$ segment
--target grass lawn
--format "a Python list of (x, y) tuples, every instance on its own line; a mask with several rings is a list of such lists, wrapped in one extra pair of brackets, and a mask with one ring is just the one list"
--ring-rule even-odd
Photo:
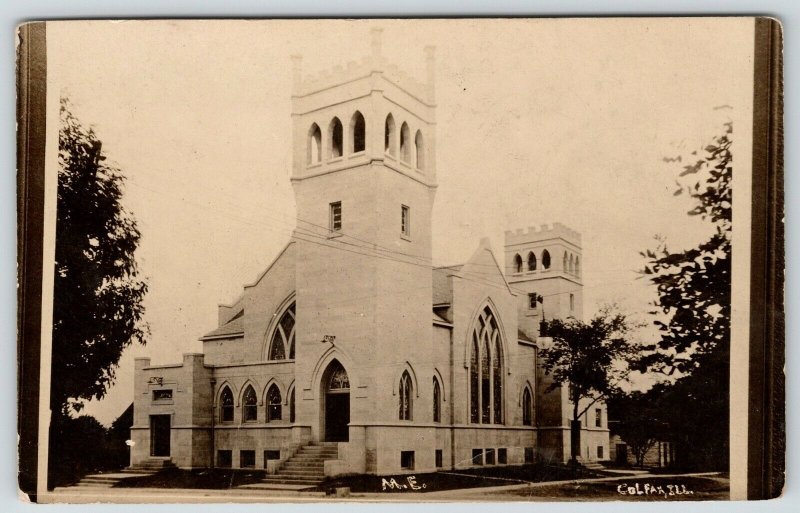
[(532, 464), (519, 466), (499, 466), (440, 472), (389, 476), (379, 476), (365, 475), (343, 476), (327, 480), (320, 485), (316, 490), (329, 492), (336, 487), (349, 487), (353, 493), (420, 493), (458, 489), (509, 485), (533, 482), (540, 482), (599, 477), (604, 474), (581, 468), (575, 469), (559, 465)]
[(697, 477), (642, 477), (632, 476), (627, 479), (603, 482), (567, 484), (535, 487), (487, 495), (486, 500), (500, 499), (502, 495), (507, 498), (514, 497), (520, 499), (558, 501), (590, 501), (603, 500), (642, 501), (687, 500), (691, 501), (708, 500), (729, 500), (729, 479), (719, 476)]
[(242, 485), (260, 482), (266, 475), (265, 471), (249, 470), (215, 469), (191, 470), (184, 470), (172, 468), (148, 476), (125, 478), (114, 486), (118, 488), (175, 488), (198, 489), (227, 489)]

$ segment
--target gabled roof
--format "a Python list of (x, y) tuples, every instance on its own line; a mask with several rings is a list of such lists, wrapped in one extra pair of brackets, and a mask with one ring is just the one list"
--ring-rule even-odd
[(244, 332), (243, 323), (243, 318), (244, 310), (240, 310), (230, 321), (210, 332), (200, 338), (201, 341), (219, 338), (231, 338), (243, 336)]

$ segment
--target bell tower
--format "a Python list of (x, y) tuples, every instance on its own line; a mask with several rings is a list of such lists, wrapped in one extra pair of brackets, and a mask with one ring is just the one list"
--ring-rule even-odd
[(505, 260), (507, 280), (514, 288), (526, 292), (519, 295), (519, 327), (529, 336), (535, 339), (539, 333), (539, 322), (546, 319), (574, 317), (582, 320), (583, 295), (581, 234), (560, 223), (555, 223), (551, 226), (543, 225), (539, 228), (531, 227), (526, 230), (505, 231)]
[[(426, 80), (421, 83), (389, 63), (382, 53), (381, 29), (372, 29), (370, 52), (365, 58), (309, 76), (303, 74), (301, 56), (293, 56), (293, 92), (292, 96), (293, 162), (291, 179), (296, 199), (298, 221), (292, 238), (296, 246), (297, 349), (296, 368), (297, 389), (309, 399), (319, 397), (319, 377), (329, 358), (336, 358), (347, 371), (351, 386), (350, 435), (358, 436), (355, 426), (378, 419), (397, 420), (393, 384), (396, 368), (419, 357), (421, 370), (429, 366), (424, 357), (432, 337), (431, 216), (436, 187), (434, 76), (434, 48), (425, 48)], [(324, 426), (314, 420), (322, 405), (298, 401), (298, 415), (311, 423), (315, 439), (325, 439)]]

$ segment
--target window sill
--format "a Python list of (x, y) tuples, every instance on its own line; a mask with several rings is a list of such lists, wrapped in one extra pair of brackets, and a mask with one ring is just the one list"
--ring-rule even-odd
[(313, 169), (320, 168), (323, 166), (323, 162), (316, 162), (307, 165), (307, 169)]
[(349, 157), (347, 158), (352, 159), (364, 156), (366, 153), (365, 149), (361, 151), (352, 153), (347, 156)]
[(410, 236), (410, 235), (401, 234), (401, 239), (406, 241), (411, 242), (412, 240)]
[(343, 233), (340, 231), (332, 231), (328, 234), (327, 238), (330, 239), (337, 238), (343, 236)]
[(344, 157), (342, 156), (336, 156), (338, 157), (333, 157), (329, 159), (328, 159), (327, 163), (333, 163), (340, 162), (344, 160)]

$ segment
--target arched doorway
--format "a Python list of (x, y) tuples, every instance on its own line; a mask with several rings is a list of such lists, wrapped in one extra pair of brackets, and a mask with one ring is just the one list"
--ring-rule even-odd
[(322, 381), (322, 410), (324, 441), (339, 442), (348, 441), (349, 437), (350, 407), (350, 384), (348, 374), (338, 360), (333, 360), (324, 373)]

